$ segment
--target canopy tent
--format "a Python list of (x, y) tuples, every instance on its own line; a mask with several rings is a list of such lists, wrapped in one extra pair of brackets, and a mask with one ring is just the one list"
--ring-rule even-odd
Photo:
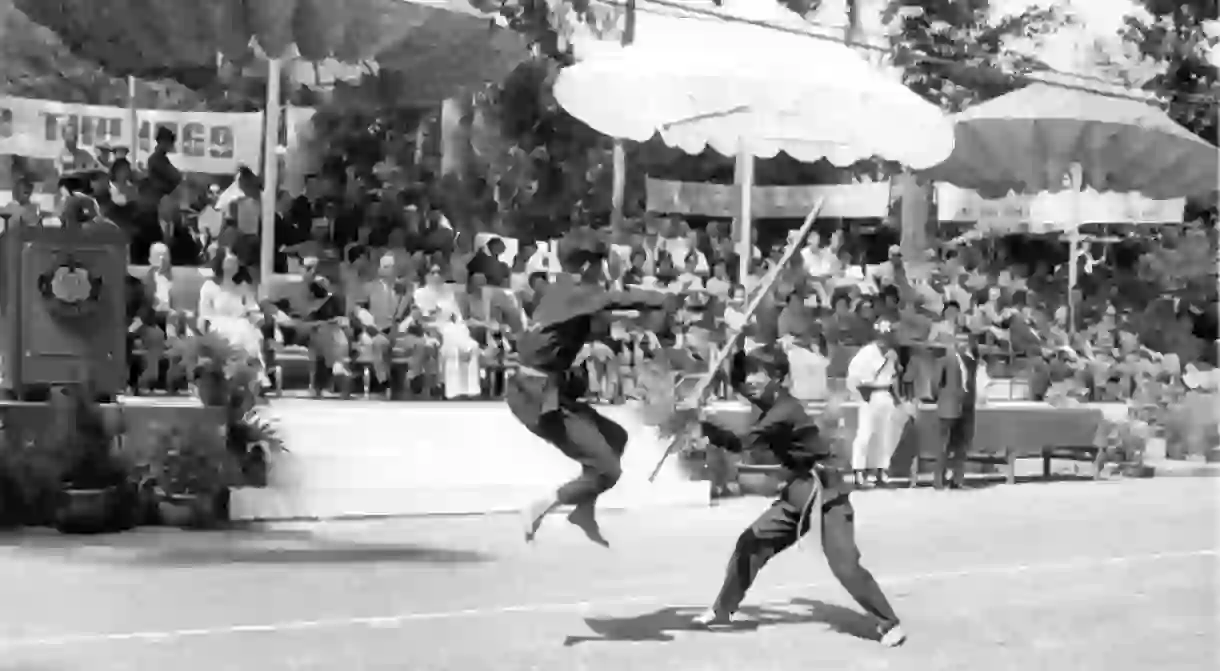
[[(1137, 193), (1155, 199), (1211, 197), (1220, 185), (1220, 150), (1174, 122), (1161, 110), (1136, 98), (1137, 92), (1118, 90), (1089, 90), (1087, 82), (1068, 80), (1038, 82), (968, 109), (954, 117), (955, 147), (946, 161), (924, 172), (926, 178), (946, 182), (993, 197), (1068, 192), (1072, 205), (1066, 227), (1070, 242), (1069, 287), (1075, 286), (1079, 271), (1082, 193), (1089, 189), (1102, 193)], [(1075, 304), (1069, 302), (1070, 323), (1075, 326)]]
[(467, 0), (215, 0), (193, 3), (174, 0), (14, 0), (15, 5), (32, 19), (56, 32), (71, 50), (116, 74), (142, 78), (171, 78), (198, 89), (215, 82), (226, 59), (244, 61), (254, 54), (268, 59), (263, 167), (262, 266), (269, 273), (274, 250), (274, 200), (277, 187), (277, 158), (283, 65), (303, 60), (320, 66), (290, 69), (289, 73), (308, 74), (316, 84), (320, 70), (340, 63), (361, 65), (364, 72), (408, 72), (408, 86), (388, 85), (390, 89), (413, 91), (415, 104), (436, 104), (470, 86), (503, 76), (530, 55), (522, 36), (498, 27), (491, 14), (475, 7)]
[(575, 42), (578, 64), (562, 70), (555, 86), (555, 97), (567, 111), (601, 133), (620, 139), (645, 141), (657, 135), (668, 144), (693, 155), (710, 148), (724, 155), (737, 155), (738, 215), (743, 277), (748, 258), (753, 158), (770, 158), (782, 152), (807, 163), (824, 159), (841, 168), (874, 156), (922, 169), (941, 162), (952, 150), (953, 130), (941, 111), (868, 62), (863, 57), (772, 0), (725, 0), (720, 6), (693, 2), (676, 9), (672, 4), (636, 0), (631, 43), (626, 46), (586, 37)]

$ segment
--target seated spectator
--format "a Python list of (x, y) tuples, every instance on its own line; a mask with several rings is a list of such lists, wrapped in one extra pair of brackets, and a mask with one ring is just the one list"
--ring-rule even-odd
[(699, 269), (699, 261), (700, 253), (696, 250), (692, 250), (687, 253), (682, 271), (674, 282), (673, 287), (680, 292), (698, 292), (704, 289), (703, 277), (701, 275)]
[(679, 274), (670, 255), (664, 252), (660, 252), (660, 256), (654, 277), (658, 286), (668, 288), (677, 282)]
[(641, 285), (644, 279), (648, 274), (646, 270), (648, 263), (648, 259), (646, 253), (640, 250), (634, 250), (631, 256), (629, 266), (625, 269), (622, 281), (625, 286), (636, 286)]
[(828, 380), (828, 370), (830, 361), (827, 355), (825, 339), (819, 335), (814, 337), (790, 336), (782, 340), (790, 363), (789, 389), (793, 396), (802, 401), (824, 401), (829, 397)]
[(961, 330), (960, 305), (955, 301), (949, 300), (945, 302), (941, 315), (941, 319), (932, 325), (928, 335), (928, 340), (933, 343), (948, 345), (957, 341), (957, 337)]
[(519, 293), (518, 297), (527, 318), (532, 318), (534, 311), (540, 302), (543, 295), (549, 283), (549, 278), (546, 272), (537, 272), (530, 275), (530, 282), (528, 292)]
[(471, 264), (478, 255), (474, 249), (473, 235), (466, 233), (457, 236), (455, 243), (456, 250), (449, 258), (449, 274), (448, 281), (458, 286), (465, 286), (469, 279)]
[(473, 338), (482, 346), (486, 346), (490, 340), (490, 334), (498, 329), (498, 325), (493, 316), (492, 297), (491, 292), (497, 290), (493, 287), (489, 287), (485, 278), (481, 273), (472, 273), (467, 289), (459, 301), (462, 316)]
[(481, 392), (480, 375), (480, 346), (458, 313), (443, 307), (436, 318), (436, 328), (440, 336), (440, 364), (445, 396), (447, 399), (476, 397)]
[(503, 240), (497, 237), (492, 237), (486, 243), (483, 248), (478, 251), (467, 265), (469, 275), (480, 274), (484, 277), (487, 285), (494, 287), (508, 287), (512, 269), (500, 258), (506, 253), (506, 246)]
[(309, 348), (311, 361), (321, 363), (329, 374), (345, 381), (350, 375), (349, 367), (351, 344), (351, 338), (345, 327), (344, 310), (341, 299), (332, 292), (329, 281), (318, 274), (319, 260), (307, 256), (302, 262), (302, 277), (294, 292), (274, 305), (267, 306), (268, 319), (263, 322), (264, 337), (273, 336), (285, 345)]
[[(128, 380), (133, 386), (133, 391), (137, 394), (143, 387), (152, 387), (158, 376), (160, 363), (166, 348), (165, 333), (157, 327), (151, 297), (144, 283), (137, 278), (128, 274), (125, 278), (125, 295), (127, 326), (126, 351), (130, 368)], [(135, 370), (140, 370), (137, 378)], [(136, 355), (141, 348), (142, 354)]]
[(778, 317), (778, 338), (786, 337), (798, 340), (806, 341), (814, 336), (814, 320), (810, 310), (804, 304), (803, 296), (798, 292), (794, 291), (787, 296), (785, 303)]
[(705, 289), (712, 296), (725, 302), (733, 296), (734, 286), (730, 278), (727, 264), (723, 261), (717, 261), (713, 266), (712, 271), (712, 275), (707, 281)]
[(895, 324), (899, 322), (901, 317), (900, 313), (901, 295), (898, 287), (892, 284), (887, 284), (882, 288), (880, 296), (881, 300), (881, 304), (877, 312), (880, 318)]
[(537, 250), (537, 246), (530, 242), (520, 242), (511, 267), (509, 287), (514, 293), (520, 296), (521, 292), (530, 288), (530, 272), (527, 267), (529, 262)]
[(425, 320), (430, 320), (436, 317), (443, 311), (456, 315), (460, 313), (460, 308), (453, 288), (446, 284), (443, 265), (434, 263), (428, 267), (423, 285), (415, 289), (413, 299)]
[(333, 246), (328, 222), (323, 218), (318, 218), (313, 220), (310, 230), (310, 238), (303, 242), (285, 248), (285, 254), (290, 257), (295, 257), (301, 260), (313, 258), (315, 267), (315, 274), (332, 279), (338, 280), (338, 272), (341, 260), (340, 251)]
[[(262, 348), (263, 337), (259, 327), (262, 315), (249, 271), (234, 254), (222, 249), (212, 263), (213, 276), (201, 286), (198, 308), (199, 327), (201, 331), (214, 331), (238, 348), (245, 351), (251, 360), (263, 365), (264, 359)], [(265, 370), (261, 373), (261, 382), (267, 387), (268, 381)]]
[[(172, 300), (173, 272), (169, 249), (162, 243), (155, 243), (150, 249), (150, 267), (144, 281), (144, 286), (150, 301), (152, 322), (143, 326), (152, 328), (156, 333), (146, 332), (141, 340), (147, 358), (145, 363), (158, 363), (163, 356), (165, 343), (187, 335), (189, 316), (185, 311), (177, 309)], [(158, 377), (158, 366), (152, 366), (152, 370), (146, 365), (141, 382), (151, 384)]]
[(390, 382), (390, 365), (394, 350), (405, 330), (404, 323), (410, 314), (412, 293), (407, 282), (397, 277), (395, 273), (395, 257), (391, 254), (386, 254), (379, 260), (378, 277), (365, 285), (361, 297), (362, 306), (357, 312), (357, 318), (364, 331), (358, 336), (363, 349), (371, 360), (375, 378), (378, 383), (383, 384)]

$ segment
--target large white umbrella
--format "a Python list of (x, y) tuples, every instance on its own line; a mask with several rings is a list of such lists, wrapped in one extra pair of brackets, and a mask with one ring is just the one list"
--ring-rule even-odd
[[(781, 152), (808, 163), (824, 159), (841, 168), (874, 156), (919, 169), (941, 163), (953, 148), (953, 127), (939, 110), (840, 42), (835, 41), (774, 0), (725, 0), (722, 6), (689, 4), (682, 9), (645, 0), (637, 0), (634, 40), (627, 46), (588, 40), (577, 43), (579, 63), (560, 72), (554, 91), (558, 102), (570, 113), (605, 135), (642, 142), (658, 135), (668, 144), (695, 155), (709, 147), (725, 155), (739, 155), (739, 167), (749, 170), (751, 162), (741, 157), (770, 158)], [(748, 244), (750, 179), (738, 174), (743, 189), (741, 242)], [(742, 254), (743, 267), (750, 254)]]
[[(965, 110), (954, 118), (956, 142), (949, 159), (925, 172), (925, 177), (978, 191), (987, 196), (1068, 191), (1076, 195), (1089, 188), (1098, 192), (1138, 193), (1156, 199), (1209, 197), (1217, 190), (1220, 161), (1219, 150), (1184, 128), (1155, 106), (1130, 98), (1135, 92), (1089, 90), (1079, 81), (1070, 80), (1059, 82), (1038, 82)], [(1076, 213), (1068, 224), (1070, 240), (1069, 286), (1076, 285), (1080, 237), (1079, 198)], [(1075, 326), (1075, 304), (1069, 300), (1071, 323)]]

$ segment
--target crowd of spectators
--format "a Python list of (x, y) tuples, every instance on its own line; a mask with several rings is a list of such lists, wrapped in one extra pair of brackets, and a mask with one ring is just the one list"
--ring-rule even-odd
[[(217, 331), (264, 362), (266, 386), (279, 385), (287, 353), (304, 354), (315, 392), (350, 393), (354, 388), (412, 397), (477, 398), (498, 396), (511, 363), (514, 334), (526, 326), (557, 267), (547, 241), (517, 240), (492, 233), (459, 230), (423, 198), (397, 200), (390, 217), (384, 201), (357, 208), (324, 196), (314, 180), (300, 197), (281, 197), (277, 210), (277, 270), (294, 277), (261, 303), (255, 297), (251, 267), (258, 261), (257, 189), (238, 178), (236, 190), (210, 192), (203, 213), (185, 226), (211, 271), (193, 304), (175, 306), (161, 279), (180, 275), (172, 245), (150, 245), (155, 268), (149, 279), (159, 323), (181, 323), (181, 314), (191, 313), (191, 327)], [(874, 324), (883, 319), (898, 325), (905, 365), (916, 396), (930, 396), (931, 348), (949, 339), (970, 338), (982, 348), (992, 378), (1020, 377), (1032, 396), (1041, 399), (1055, 382), (1077, 378), (1094, 397), (1124, 393), (1135, 385), (1135, 360), (1155, 356), (1124, 323), (1129, 315), (1082, 301), (1075, 330), (1069, 323), (1066, 297), (1050, 264), (1017, 265), (995, 273), (982, 272), (964, 253), (904, 260), (894, 247), (880, 263), (866, 264), (841, 228), (813, 235), (773, 288), (748, 335), (758, 341), (781, 341), (793, 360), (793, 392), (814, 401), (834, 391), (856, 349), (872, 339)], [(610, 233), (614, 252), (606, 268), (607, 286), (682, 292), (688, 299), (673, 332), (655, 333), (629, 320), (613, 325), (610, 338), (587, 348), (582, 358), (592, 395), (611, 402), (632, 397), (640, 366), (662, 352), (679, 353), (686, 362), (706, 360), (724, 332), (722, 311), (753, 289), (782, 254), (786, 239), (751, 245), (750, 274), (738, 282), (736, 249), (723, 222), (694, 227), (681, 219), (656, 217), (635, 230)], [(1170, 353), (1180, 368), (1207, 352), (1203, 339), (1183, 336)], [(1115, 364), (1100, 370), (1095, 362), (1107, 356)], [(242, 226), (243, 213), (256, 221)]]

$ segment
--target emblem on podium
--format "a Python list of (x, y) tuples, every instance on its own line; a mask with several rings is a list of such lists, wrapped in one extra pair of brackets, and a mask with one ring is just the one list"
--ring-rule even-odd
[(38, 288), (45, 301), (49, 312), (54, 316), (64, 318), (79, 318), (88, 316), (94, 312), (98, 306), (102, 287), (102, 280), (69, 254), (55, 260), (49, 269), (38, 277)]

